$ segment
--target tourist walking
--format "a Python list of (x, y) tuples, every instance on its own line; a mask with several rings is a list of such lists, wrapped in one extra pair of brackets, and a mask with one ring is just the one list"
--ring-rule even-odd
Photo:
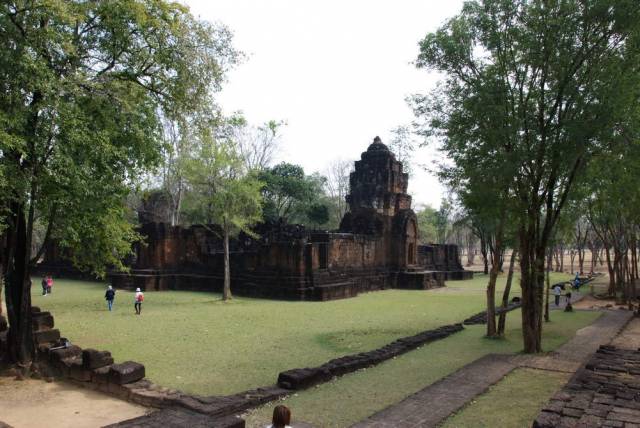
[(136, 288), (136, 291), (134, 301), (134, 306), (136, 313), (136, 314), (140, 315), (141, 313), (141, 306), (144, 299), (144, 295), (140, 288)]
[(569, 291), (567, 291), (565, 295), (566, 299), (566, 300), (565, 312), (570, 312), (573, 310), (572, 307), (571, 299), (572, 297), (572, 293)]
[(47, 280), (46, 276), (44, 277), (43, 277), (41, 282), (42, 290), (42, 295), (45, 296), (47, 295)]
[(290, 428), (291, 412), (289, 408), (283, 405), (278, 405), (274, 408), (272, 420), (272, 424), (266, 428)]
[(559, 284), (557, 284), (553, 287), (553, 291), (555, 300), (555, 305), (558, 306), (560, 305), (560, 300), (562, 292), (562, 290)]
[(109, 312), (110, 311), (112, 311), (113, 304), (115, 297), (115, 290), (111, 287), (113, 286), (109, 285), (107, 291), (106, 289), (105, 298), (107, 302)]
[(53, 283), (53, 279), (52, 279), (51, 275), (48, 275), (46, 280), (47, 284), (47, 294), (51, 294), (52, 290)]

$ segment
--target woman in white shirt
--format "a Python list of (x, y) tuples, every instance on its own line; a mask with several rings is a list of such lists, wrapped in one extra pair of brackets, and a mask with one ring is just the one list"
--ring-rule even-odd
[(136, 291), (134, 299), (134, 306), (136, 314), (140, 315), (141, 313), (141, 306), (144, 299), (144, 295), (140, 288), (137, 288)]

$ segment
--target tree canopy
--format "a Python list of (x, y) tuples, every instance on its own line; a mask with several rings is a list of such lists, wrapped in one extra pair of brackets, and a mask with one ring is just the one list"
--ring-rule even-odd
[[(320, 205), (328, 205), (323, 202), (325, 181), (325, 177), (318, 174), (306, 175), (303, 168), (298, 165), (283, 162), (259, 172), (259, 179), (265, 183), (263, 190), (265, 218), (272, 221), (284, 220), (286, 222), (299, 222), (304, 223), (309, 222), (320, 226), (319, 220), (325, 220), (322, 225), (329, 220), (328, 209), (319, 208)], [(326, 211), (326, 215), (319, 216), (321, 210)]]
[(430, 94), (413, 98), (417, 118), (424, 119), (422, 133), (441, 141), (443, 150), (455, 165), (447, 173), (452, 180), (471, 190), (489, 185), (497, 195), (504, 195), (506, 204), (514, 212), (519, 237), (524, 347), (527, 352), (541, 352), (542, 305), (545, 255), (556, 224), (573, 188), (590, 160), (604, 150), (609, 141), (624, 133), (630, 141), (636, 141), (628, 116), (630, 107), (637, 103), (640, 12), (634, 0), (545, 1), (539, 0), (485, 0), (465, 2), (461, 13), (421, 40), (417, 66), (441, 72), (445, 76), (441, 85)]
[(131, 251), (130, 243), (136, 236), (123, 204), (131, 182), (158, 161), (161, 147), (160, 118), (194, 110), (203, 103), (211, 103), (214, 92), (220, 89), (226, 71), (237, 61), (238, 53), (231, 45), (231, 33), (223, 26), (209, 24), (195, 19), (183, 5), (159, 0), (124, 0), (97, 2), (55, 0), (51, 1), (7, 1), (0, 5), (0, 171), (4, 187), (0, 201), (4, 211), (6, 246), (2, 251), (3, 265), (7, 280), (7, 301), (14, 357), (27, 366), (33, 353), (31, 335), (29, 264), (35, 262), (30, 248), (36, 221), (46, 224), (47, 235), (74, 250), (77, 264), (102, 274), (106, 265), (121, 266), (122, 256)]

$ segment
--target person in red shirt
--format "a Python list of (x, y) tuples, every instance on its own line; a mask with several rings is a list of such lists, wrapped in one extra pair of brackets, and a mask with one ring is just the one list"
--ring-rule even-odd
[(52, 290), (53, 282), (53, 280), (50, 274), (49, 276), (48, 274), (47, 278), (46, 283), (47, 281), (47, 294), (51, 294)]

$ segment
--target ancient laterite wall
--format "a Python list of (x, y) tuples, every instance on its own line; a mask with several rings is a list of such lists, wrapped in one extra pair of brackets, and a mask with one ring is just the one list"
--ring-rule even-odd
[[(37, 307), (32, 307), (33, 336), (37, 349), (35, 365), (35, 373), (46, 379), (64, 379), (80, 386), (108, 393), (127, 400), (146, 405), (153, 405), (143, 398), (148, 390), (152, 389), (153, 385), (145, 379), (145, 367), (141, 364), (130, 361), (115, 363), (109, 351), (99, 351), (92, 349), (83, 349), (78, 346), (68, 343), (66, 339), (61, 338), (59, 330), (54, 327), (54, 319), (50, 312), (42, 311)], [(0, 328), (0, 355), (6, 355), (7, 349), (6, 326)]]
[[(233, 293), (259, 297), (302, 300), (327, 300), (354, 296), (362, 292), (391, 288), (426, 289), (445, 285), (443, 280), (469, 278), (471, 273), (463, 271), (455, 245), (418, 246), (419, 232), (416, 215), (411, 208), (411, 196), (407, 195), (408, 176), (388, 148), (377, 137), (356, 163), (350, 178), (349, 210), (342, 220), (339, 232), (310, 231), (299, 225), (265, 224), (257, 227), (258, 239), (242, 235), (230, 243), (231, 282)], [(137, 257), (131, 264), (130, 274), (112, 274), (113, 285), (118, 288), (141, 288), (147, 290), (181, 289), (221, 291), (223, 283), (223, 251), (220, 229), (214, 226), (173, 227), (163, 223), (144, 223), (140, 230), (147, 243), (136, 248)]]

